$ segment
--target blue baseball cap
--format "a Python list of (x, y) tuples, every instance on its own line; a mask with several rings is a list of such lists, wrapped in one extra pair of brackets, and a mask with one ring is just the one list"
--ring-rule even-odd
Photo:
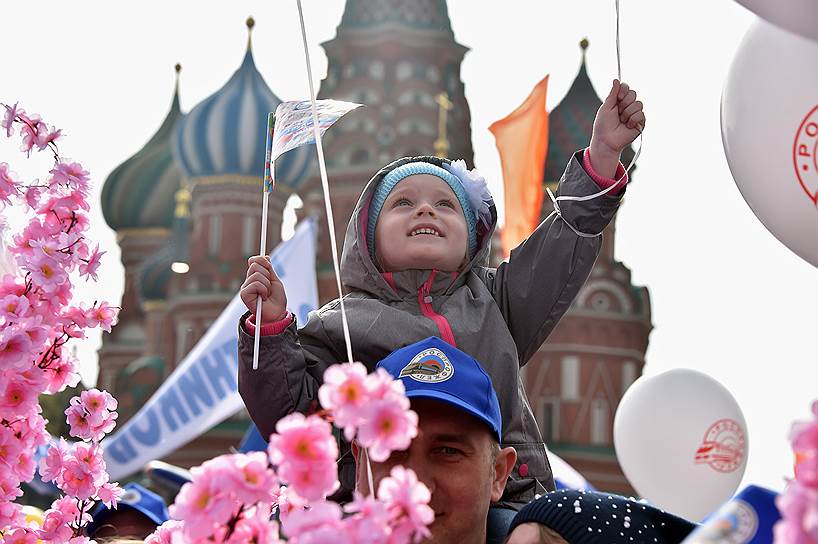
[[(124, 492), (117, 505), (117, 509), (130, 508), (142, 514), (159, 526), (170, 518), (166, 504), (162, 497), (137, 483), (132, 482), (123, 486)], [(91, 513), (92, 519), (86, 529), (87, 534), (92, 535), (114, 511), (100, 502)]]
[(403, 383), (408, 399), (424, 398), (442, 401), (458, 408), (477, 418), (489, 426), (498, 442), (502, 442), (502, 422), (499, 404), (491, 379), (479, 363), (473, 358), (437, 337), (430, 337), (421, 341), (397, 350), (379, 362), (376, 367), (385, 369), (389, 374)]

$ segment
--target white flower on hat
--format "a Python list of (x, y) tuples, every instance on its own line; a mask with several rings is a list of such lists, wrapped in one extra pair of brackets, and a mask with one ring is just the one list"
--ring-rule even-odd
[(487, 186), (486, 179), (475, 169), (469, 170), (466, 165), (464, 159), (459, 159), (443, 165), (448, 171), (459, 179), (465, 190), (468, 196), (471, 207), (475, 211), (478, 220), (483, 222), (484, 226), (488, 229), (491, 225), (491, 219), (490, 204), (492, 200), (492, 196)]

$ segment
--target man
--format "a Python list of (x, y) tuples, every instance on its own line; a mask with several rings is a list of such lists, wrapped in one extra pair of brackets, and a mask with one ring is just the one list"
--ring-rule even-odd
[[(412, 408), (419, 415), (418, 434), (407, 450), (394, 452), (385, 463), (371, 463), (373, 479), (376, 489), (381, 478), (388, 475), (393, 465), (400, 465), (413, 470), (431, 492), (430, 507), (435, 511), (435, 519), (430, 527), (434, 543), (484, 544), (487, 540), (487, 518), (491, 504), (501, 498), (509, 475), (515, 464), (517, 456), (513, 447), (500, 447), (502, 432), (499, 404), (491, 380), (476, 360), (436, 337), (431, 337), (396, 351), (377, 364), (403, 383)], [(356, 467), (357, 489), (364, 494), (369, 494), (366, 457), (358, 446), (353, 444)]]
[(100, 503), (92, 513), (92, 520), (86, 529), (87, 533), (91, 538), (114, 537), (126, 537), (143, 539), (155, 531), (157, 527), (169, 519), (169, 514), (165, 503), (162, 497), (138, 484), (133, 482), (125, 485), (123, 494), (118, 503), (117, 508), (113, 510)]

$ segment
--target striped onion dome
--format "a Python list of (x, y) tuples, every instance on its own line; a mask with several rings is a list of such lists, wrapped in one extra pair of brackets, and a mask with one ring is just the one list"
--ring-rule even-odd
[(109, 226), (115, 231), (131, 228), (149, 228), (154, 227), (169, 228), (173, 222), (174, 202), (174, 194), (180, 188), (182, 173), (172, 156), (171, 141), (176, 123), (182, 115), (179, 104), (178, 85), (178, 76), (181, 66), (176, 65), (177, 82), (170, 110), (160, 127), (143, 148), (112, 171), (104, 183), (101, 194), (101, 203), (104, 217)]
[[(265, 154), (267, 117), (269, 112), (274, 112), (281, 100), (274, 95), (255, 66), (249, 39), (248, 47), (242, 64), (225, 85), (215, 93), (197, 105), (179, 121), (173, 144), (174, 153), (184, 174), (192, 179), (211, 177), (247, 177), (262, 178)], [(315, 153), (311, 147), (302, 146), (280, 157), (276, 162), (276, 183), (295, 189), (305, 182)], [(248, 19), (248, 29), (253, 27), (252, 19)]]

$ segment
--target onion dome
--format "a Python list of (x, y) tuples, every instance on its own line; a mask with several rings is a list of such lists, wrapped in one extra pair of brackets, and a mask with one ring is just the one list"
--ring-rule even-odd
[(182, 116), (179, 104), (178, 82), (181, 66), (177, 63), (176, 68), (177, 77), (174, 94), (169, 112), (158, 130), (140, 151), (113, 170), (104, 183), (101, 194), (101, 203), (104, 217), (109, 226), (116, 231), (132, 228), (168, 228), (172, 225), (174, 206), (174, 194), (180, 187), (182, 174), (172, 156), (171, 141), (176, 123)]
[[(588, 146), (592, 132), (594, 119), (602, 101), (594, 89), (587, 72), (585, 53), (589, 43), (586, 38), (579, 43), (582, 50), (582, 62), (578, 73), (572, 85), (564, 98), (549, 114), (549, 140), (544, 179), (544, 183), (554, 183), (560, 179), (573, 153)], [(622, 162), (627, 166), (634, 154), (630, 145), (622, 152)]]
[[(184, 174), (191, 179), (214, 177), (223, 178), (228, 181), (235, 178), (248, 177), (262, 180), (265, 155), (267, 116), (282, 102), (272, 92), (255, 66), (249, 37), (247, 50), (241, 65), (225, 85), (215, 93), (201, 102), (179, 121), (173, 144), (174, 153)], [(311, 146), (302, 146), (278, 158), (276, 162), (276, 183), (294, 189), (306, 181), (315, 152)], [(247, 22), (248, 29), (252, 29), (254, 22), (250, 17)]]

